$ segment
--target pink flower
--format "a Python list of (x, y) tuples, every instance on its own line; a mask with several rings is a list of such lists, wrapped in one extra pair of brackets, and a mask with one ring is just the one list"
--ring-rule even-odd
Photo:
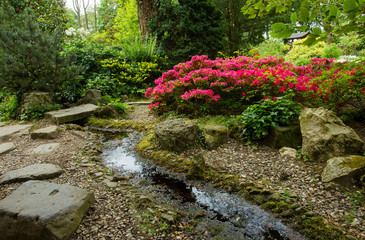
[(287, 87), (283, 86), (278, 90), (283, 93), (286, 89), (286, 88)]

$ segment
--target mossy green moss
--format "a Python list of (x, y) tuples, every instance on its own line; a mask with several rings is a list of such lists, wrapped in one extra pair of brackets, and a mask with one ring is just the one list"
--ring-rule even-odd
[(307, 237), (310, 237), (311, 239), (318, 240), (328, 239), (339, 240), (350, 239), (346, 234), (346, 233), (337, 227), (334, 226), (329, 224), (326, 224), (322, 218), (315, 216), (313, 217), (308, 217), (304, 219), (301, 223), (302, 228), (303, 226), (303, 231)]
[(102, 119), (93, 117), (88, 120), (87, 125), (95, 127), (107, 128), (126, 129), (133, 129), (139, 131), (146, 131), (152, 129), (154, 126), (154, 124), (148, 122), (140, 121), (140, 122), (128, 120), (116, 120)]
[(342, 165), (343, 167), (356, 168), (360, 168), (365, 167), (365, 158), (364, 156), (352, 155), (350, 156), (346, 156), (346, 158), (343, 162)]

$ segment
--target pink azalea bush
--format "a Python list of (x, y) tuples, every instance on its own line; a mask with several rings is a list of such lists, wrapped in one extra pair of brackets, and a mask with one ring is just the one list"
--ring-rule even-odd
[(173, 69), (166, 72), (155, 81), (156, 87), (146, 89), (145, 96), (153, 100), (150, 109), (158, 113), (179, 109), (183, 106), (191, 112), (200, 113), (240, 113), (249, 105), (262, 99), (274, 99), (281, 97), (296, 101), (308, 106), (327, 106), (331, 108), (338, 108), (352, 101), (355, 97), (348, 93), (353, 92), (357, 98), (363, 99), (365, 92), (365, 67), (363, 62), (354, 66), (347, 64), (336, 64), (333, 59), (312, 59), (312, 64), (305, 66), (296, 66), (283, 60), (284, 59), (270, 56), (257, 59), (243, 56), (232, 59), (231, 58), (210, 60), (204, 56), (194, 56), (190, 61), (176, 65)]

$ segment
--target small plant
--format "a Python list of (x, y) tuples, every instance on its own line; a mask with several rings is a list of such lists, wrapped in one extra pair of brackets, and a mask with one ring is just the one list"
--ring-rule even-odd
[(11, 118), (15, 116), (15, 112), (17, 107), (17, 99), (15, 95), (11, 95), (5, 92), (0, 92), (0, 122), (3, 121), (7, 121)]
[(242, 114), (239, 119), (244, 127), (243, 131), (246, 137), (253, 140), (257, 140), (262, 138), (266, 136), (272, 127), (285, 126), (291, 124), (296, 121), (299, 115), (301, 109), (299, 105), (289, 100), (283, 99), (277, 99), (276, 101), (269, 99), (260, 101), (258, 104), (250, 105)]
[(305, 162), (311, 161), (310, 159), (306, 154), (302, 153), (302, 151), (301, 146), (298, 146), (297, 157), (298, 160), (301, 160)]
[(60, 105), (59, 104), (47, 105), (44, 106), (37, 104), (33, 105), (32, 105), (26, 108), (20, 116), (20, 119), (23, 120), (37, 120), (43, 117), (46, 112), (52, 111), (60, 109)]

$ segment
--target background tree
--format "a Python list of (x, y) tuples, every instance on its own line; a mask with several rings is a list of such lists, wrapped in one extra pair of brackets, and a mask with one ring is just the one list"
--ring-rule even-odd
[(86, 0), (82, 0), (82, 4), (84, 11), (85, 25), (85, 29), (89, 29), (88, 13), (87, 10), (89, 6), (90, 1), (88, 0), (84, 1)]
[(35, 15), (37, 21), (40, 25), (41, 29), (49, 31), (53, 31), (56, 29), (65, 30), (68, 22), (68, 20), (65, 14), (65, 5), (64, 0), (2, 0), (1, 3), (8, 3), (19, 12), (23, 12), (24, 10), (29, 8)]
[(61, 55), (63, 31), (57, 28), (54, 31), (42, 30), (44, 23), (38, 21), (36, 13), (29, 8), (24, 8), (21, 12), (6, 3), (2, 2), (0, 5), (0, 15), (3, 21), (0, 21), (0, 66), (2, 70), (0, 73), (0, 89), (6, 89), (12, 92), (16, 92), (19, 98), (24, 93), (32, 90), (56, 92), (61, 90), (62, 84), (65, 80), (70, 80), (74, 79), (78, 72), (75, 66), (70, 66), (69, 61), (65, 56)]
[(73, 9), (76, 14), (77, 18), (78, 27), (81, 28), (81, 4), (80, 0), (72, 0), (73, 4)]
[(159, 6), (158, 10), (149, 23), (151, 34), (157, 36), (157, 39), (160, 44), (163, 51), (166, 52), (171, 60), (176, 63), (186, 61), (194, 55), (200, 55), (205, 54), (213, 58), (223, 49), (223, 40), (225, 36), (224, 31), (222, 13), (216, 9), (214, 5), (203, 0), (182, 0), (174, 2), (167, 0), (160, 0)]
[(158, 8), (157, 4), (157, 0), (136, 0), (138, 10), (139, 28), (142, 35), (142, 36), (146, 36), (148, 33), (148, 24), (154, 14), (157, 12)]
[(120, 1), (124, 2), (124, 0), (101, 0), (98, 10), (98, 31), (104, 31), (108, 29), (113, 26), (114, 22), (114, 18), (116, 17), (119, 7)]

